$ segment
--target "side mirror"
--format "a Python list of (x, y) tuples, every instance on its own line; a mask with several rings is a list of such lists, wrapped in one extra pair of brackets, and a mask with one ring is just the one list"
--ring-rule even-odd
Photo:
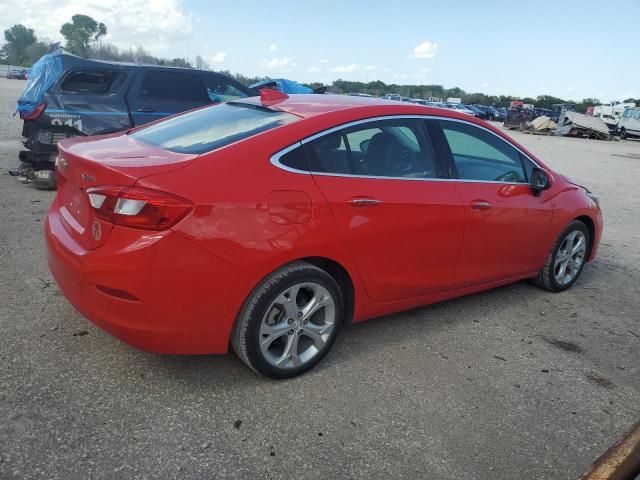
[(547, 189), (551, 187), (551, 182), (549, 176), (546, 171), (539, 168), (535, 168), (532, 170), (530, 183), (531, 187), (537, 195), (542, 191)]

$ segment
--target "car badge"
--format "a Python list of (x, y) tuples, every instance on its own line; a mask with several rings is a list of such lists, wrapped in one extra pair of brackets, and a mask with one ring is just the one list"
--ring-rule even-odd
[(101, 225), (98, 220), (94, 220), (91, 229), (93, 238), (98, 242), (101, 238), (102, 233), (102, 229)]
[(84, 172), (81, 176), (85, 181), (90, 182), (94, 182), (96, 181), (95, 177), (92, 176), (85, 173)]
[(60, 171), (64, 171), (66, 170), (68, 166), (68, 162), (62, 157), (58, 157), (58, 167)]

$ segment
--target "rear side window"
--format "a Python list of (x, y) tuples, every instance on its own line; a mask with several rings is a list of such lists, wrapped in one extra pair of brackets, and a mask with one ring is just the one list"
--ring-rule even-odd
[(191, 73), (185, 72), (155, 71), (149, 71), (145, 75), (140, 88), (139, 97), (143, 99), (169, 100), (176, 101), (204, 101), (197, 94), (193, 79)]
[(304, 147), (300, 146), (282, 155), (279, 159), (279, 163), (287, 167), (303, 171), (308, 171), (309, 169), (307, 159), (303, 148)]
[(134, 138), (145, 143), (178, 153), (197, 154), (205, 153), (213, 150), (295, 121), (299, 118), (289, 113), (244, 103), (224, 103), (177, 116), (130, 134)]
[(399, 118), (367, 122), (325, 135), (311, 142), (306, 147), (312, 172), (369, 177), (408, 178), (438, 178), (436, 161), (431, 145), (421, 120)]
[(63, 92), (74, 93), (104, 94), (113, 92), (121, 85), (126, 75), (122, 72), (118, 72), (105, 70), (83, 70), (70, 73), (62, 82), (60, 88)]

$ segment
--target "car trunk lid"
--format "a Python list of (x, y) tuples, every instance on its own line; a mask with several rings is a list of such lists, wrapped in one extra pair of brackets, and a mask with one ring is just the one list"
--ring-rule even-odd
[(112, 224), (97, 217), (86, 192), (89, 188), (101, 186), (133, 186), (141, 178), (168, 172), (185, 167), (196, 155), (179, 154), (138, 142), (125, 134), (114, 134), (96, 138), (76, 138), (64, 140), (59, 144), (59, 154), (57, 162), (58, 186), (58, 206), (63, 225), (68, 232), (83, 248), (91, 250), (97, 248), (106, 242), (113, 228)]

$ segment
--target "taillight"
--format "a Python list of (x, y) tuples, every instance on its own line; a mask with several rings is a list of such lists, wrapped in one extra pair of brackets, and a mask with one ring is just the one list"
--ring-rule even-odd
[(147, 230), (165, 230), (174, 225), (192, 210), (193, 205), (189, 200), (167, 193), (145, 188), (113, 186), (93, 187), (87, 190), (89, 201), (94, 210), (97, 217), (113, 224), (128, 227)]
[(30, 113), (25, 115), (21, 113), (20, 115), (21, 119), (26, 120), (36, 120), (42, 115), (46, 108), (47, 104), (45, 103), (41, 103), (33, 109)]

